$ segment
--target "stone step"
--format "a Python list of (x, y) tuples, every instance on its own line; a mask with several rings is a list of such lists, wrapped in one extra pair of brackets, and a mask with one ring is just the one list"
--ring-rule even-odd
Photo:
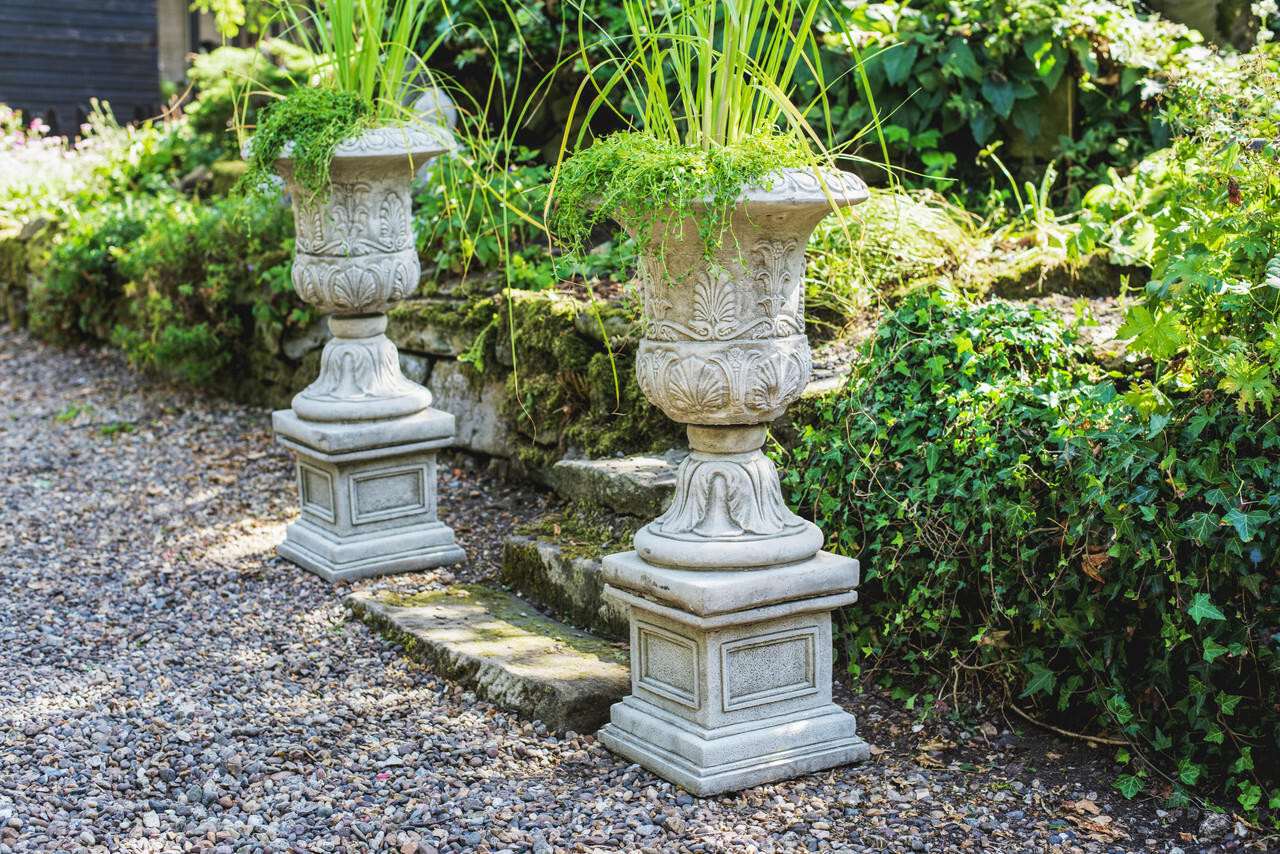
[(673, 450), (662, 456), (642, 455), (611, 459), (589, 460), (560, 460), (549, 471), (549, 485), (562, 497), (573, 501), (584, 502), (607, 508), (617, 513), (634, 516), (649, 521), (664, 512), (674, 496), (677, 467), (688, 452)]
[(477, 697), (536, 721), (540, 720), (554, 731), (594, 732), (609, 719), (609, 708), (631, 690), (627, 651), (542, 616), (518, 597), (479, 585), (460, 585), (410, 596), (386, 591), (359, 591), (346, 596), (343, 604), (374, 630), (401, 645), (409, 656), (425, 664), (435, 675), (457, 681), (475, 691)]
[(598, 636), (620, 640), (629, 637), (627, 608), (603, 596), (602, 567), (598, 548), (589, 554), (575, 554), (567, 551), (560, 543), (526, 535), (514, 534), (505, 539), (501, 570), (501, 579), (531, 600)]

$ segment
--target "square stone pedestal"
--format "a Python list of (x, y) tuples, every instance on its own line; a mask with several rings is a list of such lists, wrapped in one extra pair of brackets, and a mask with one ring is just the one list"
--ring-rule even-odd
[(285, 541), (276, 550), (281, 556), (330, 581), (417, 570), (465, 561), (465, 552), (455, 543), (452, 529), (438, 521), (436, 501), (436, 452), (452, 442), (455, 417), (432, 408), (404, 418), (364, 422), (317, 422), (300, 420), (292, 409), (273, 412), (273, 425), (278, 442), (296, 452), (301, 517), (288, 527)]
[(854, 560), (821, 552), (803, 563), (765, 569), (700, 571), (655, 567), (629, 551), (604, 558), (606, 593), (630, 608), (632, 694), (611, 708), (611, 721), (598, 734), (607, 748), (699, 796), (737, 790), (868, 758), (869, 746), (857, 735), (854, 717), (832, 702), (831, 610), (855, 602), (859, 567)]

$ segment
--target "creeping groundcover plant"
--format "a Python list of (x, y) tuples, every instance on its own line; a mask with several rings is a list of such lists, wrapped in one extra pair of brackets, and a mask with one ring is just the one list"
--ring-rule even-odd
[[(817, 0), (698, 0), (682, 5), (654, 3), (650, 0), (623, 0), (630, 48), (592, 70), (574, 103), (575, 112), (583, 92), (610, 63), (616, 67), (586, 109), (584, 130), (598, 111), (614, 111), (635, 127), (598, 140), (562, 161), (555, 174), (549, 224), (571, 246), (580, 246), (595, 226), (613, 218), (638, 231), (643, 246), (650, 249), (648, 227), (671, 214), (696, 221), (704, 258), (713, 256), (740, 191), (787, 167), (816, 168), (832, 165), (826, 151), (815, 151), (806, 138), (817, 139), (791, 96), (799, 69), (821, 80), (821, 65), (812, 29), (820, 4)], [(625, 115), (616, 102), (632, 107)], [(562, 155), (571, 138), (567, 129)]]
[(644, 334), (637, 357), (637, 379), (646, 397), (687, 430), (692, 454), (681, 464), (671, 508), (634, 535), (635, 550), (604, 558), (607, 593), (628, 608), (631, 626), (632, 694), (614, 706), (600, 737), (606, 747), (700, 796), (739, 789), (867, 758), (869, 747), (857, 734), (854, 718), (832, 702), (831, 611), (856, 600), (857, 561), (821, 552), (823, 533), (785, 507), (774, 465), (761, 453), (767, 426), (801, 395), (811, 373), (802, 294), (805, 243), (822, 217), (868, 196), (862, 181), (831, 168), (831, 158), (807, 142), (814, 135), (790, 95), (800, 68), (822, 82), (812, 24), (820, 0), (697, 0), (680, 6), (623, 0), (632, 47), (598, 91), (587, 111), (634, 109), (635, 130), (607, 137), (576, 152), (557, 167), (551, 225), (576, 248), (596, 225), (612, 218), (631, 233), (640, 249)]

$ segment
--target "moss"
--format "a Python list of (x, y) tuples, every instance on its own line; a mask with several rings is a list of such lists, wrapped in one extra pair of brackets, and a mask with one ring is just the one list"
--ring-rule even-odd
[(212, 195), (224, 197), (228, 196), (247, 171), (249, 165), (243, 160), (228, 160), (226, 161), (217, 161), (211, 165), (212, 179), (210, 191)]
[[(512, 291), (510, 301), (501, 307), (494, 347), (508, 347), (513, 333), (515, 341), (515, 370), (508, 378), (502, 413), (528, 443), (512, 451), (519, 464), (534, 470), (548, 466), (572, 447), (592, 457), (665, 449), (680, 441), (681, 429), (645, 400), (634, 379), (634, 354), (626, 337), (613, 342), (621, 348), (612, 361), (599, 340), (581, 334), (582, 315), (590, 311), (590, 304), (561, 293)], [(626, 312), (618, 308), (619, 318)]]
[(576, 502), (565, 510), (545, 515), (516, 529), (519, 534), (556, 544), (567, 559), (581, 558), (598, 559), (604, 555), (629, 548), (634, 534), (644, 524), (643, 520), (616, 514), (598, 506), (582, 502)]
[(1034, 248), (1011, 255), (995, 255), (982, 261), (969, 279), (970, 288), (982, 294), (988, 293), (1007, 299), (1024, 299), (1050, 293), (1092, 297), (1117, 295), (1126, 279), (1142, 284), (1150, 277), (1150, 271), (1146, 268), (1112, 265), (1103, 252), (1091, 254), (1077, 263), (1072, 263), (1059, 251)]
[(627, 664), (626, 652), (611, 644), (572, 630), (537, 613), (526, 603), (512, 595), (477, 584), (454, 585), (442, 591), (431, 591), (408, 595), (385, 591), (377, 593), (378, 600), (392, 607), (422, 607), (466, 601), (484, 609), (494, 619), (482, 624), (472, 624), (468, 627), (486, 640), (507, 641), (529, 635), (551, 639), (583, 655), (606, 661)]
[(0, 287), (19, 284), (25, 281), (27, 269), (27, 243), (18, 237), (17, 228), (0, 233)]

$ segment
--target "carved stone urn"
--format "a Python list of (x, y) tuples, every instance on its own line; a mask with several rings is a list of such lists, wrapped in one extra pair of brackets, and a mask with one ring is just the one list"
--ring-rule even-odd
[(290, 527), (277, 553), (330, 581), (447, 565), (466, 558), (450, 530), (436, 516), (436, 451), (453, 442), (455, 416), (431, 408), (431, 392), (403, 376), (396, 347), (385, 335), (387, 309), (416, 290), (420, 269), (413, 236), (410, 183), (417, 167), (453, 147), (446, 133), (432, 128), (383, 128), (368, 131), (339, 145), (330, 167), (331, 192), (323, 204), (308, 203), (294, 180), (292, 161), (283, 157), (276, 165), (290, 192), (295, 213), (297, 240), (292, 279), (298, 296), (329, 316), (331, 339), (323, 349), (319, 378), (292, 399), (292, 408), (272, 413), (276, 439), (296, 452), (301, 515)]
[(857, 735), (854, 718), (832, 702), (831, 610), (855, 602), (860, 569), (856, 560), (821, 552), (822, 532), (785, 507), (775, 466), (761, 451), (768, 425), (799, 397), (810, 378), (811, 360), (804, 328), (804, 250), (811, 231), (833, 208), (863, 202), (868, 192), (860, 179), (845, 173), (785, 169), (764, 186), (744, 188), (713, 263), (707, 265), (695, 222), (660, 218), (645, 237), (641, 272), (646, 330), (637, 359), (637, 375), (644, 394), (674, 420), (687, 424), (691, 453), (678, 469), (676, 494), (668, 511), (636, 533), (633, 550), (604, 558), (606, 593), (630, 608), (632, 693), (615, 706), (599, 737), (609, 749), (700, 796), (735, 790), (867, 758), (869, 746)]

